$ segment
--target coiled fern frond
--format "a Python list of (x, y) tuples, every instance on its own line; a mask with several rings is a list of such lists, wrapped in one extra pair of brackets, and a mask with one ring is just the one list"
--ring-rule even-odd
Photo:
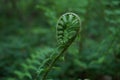
[(69, 43), (71, 39), (79, 33), (80, 29), (81, 22), (79, 16), (77, 14), (70, 12), (63, 14), (59, 19), (57, 23), (56, 29), (57, 41), (60, 48), (62, 47), (63, 48)]
[(58, 44), (58, 49), (61, 49), (59, 50), (61, 51), (58, 50), (58, 55), (56, 56), (48, 67), (46, 71), (43, 76), (42, 80), (46, 80), (47, 75), (48, 73), (52, 68), (55, 63), (65, 52), (68, 48), (73, 42), (76, 38), (79, 33), (80, 29), (81, 23), (79, 16), (77, 14), (70, 12), (63, 14), (59, 19), (57, 23), (56, 29), (56, 33), (57, 37), (56, 35)]
[[(37, 54), (32, 54), (31, 57), (26, 60), (26, 62), (21, 64), (22, 71), (20, 70), (15, 71), (16, 76), (17, 74), (17, 79), (20, 80), (46, 80), (47, 75), (50, 70), (51, 70), (55, 63), (65, 52), (68, 48), (73, 42), (76, 38), (79, 33), (80, 29), (81, 23), (79, 16), (77, 14), (70, 12), (68, 13), (66, 13), (62, 15), (59, 19), (57, 23), (56, 30), (56, 34), (58, 45), (58, 49), (56, 50), (57, 49), (48, 48), (50, 47), (46, 48), (40, 49), (40, 52), (35, 53)], [(51, 64), (48, 64), (49, 63)]]

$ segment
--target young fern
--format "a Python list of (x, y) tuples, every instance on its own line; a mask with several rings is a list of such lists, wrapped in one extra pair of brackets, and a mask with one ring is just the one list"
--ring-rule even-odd
[(56, 30), (56, 34), (58, 45), (58, 52), (59, 52), (57, 56), (56, 56), (48, 67), (42, 78), (42, 80), (46, 80), (46, 78), (48, 73), (52, 68), (55, 63), (64, 53), (72, 43), (75, 39), (79, 33), (80, 31), (81, 22), (79, 16), (77, 14), (70, 12), (63, 14), (59, 19), (57, 23)]
[(74, 13), (70, 12), (68, 13), (66, 13), (62, 15), (59, 19), (57, 23), (56, 30), (57, 40), (59, 48), (63, 48), (68, 44), (71, 39), (79, 33), (80, 29), (81, 22), (79, 16)]
[[(70, 13), (66, 13), (62, 15), (59, 19), (57, 23), (56, 30), (56, 35), (58, 44), (58, 48), (56, 52), (56, 50), (49, 47), (41, 49), (35, 54), (31, 54), (31, 57), (29, 58), (23, 63), (21, 65), (22, 70), (18, 70), (14, 71), (15, 74), (17, 79), (20, 80), (37, 80), (41, 79), (42, 80), (46, 80), (47, 75), (50, 70), (51, 70), (55, 63), (64, 53), (72, 43), (75, 39), (79, 33), (80, 29), (81, 22), (79, 18), (80, 17), (75, 14), (76, 13), (68, 12)], [(51, 62), (51, 64), (47, 64), (50, 62)], [(14, 80), (16, 79), (11, 79)], [(56, 54), (57, 53), (59, 54)]]

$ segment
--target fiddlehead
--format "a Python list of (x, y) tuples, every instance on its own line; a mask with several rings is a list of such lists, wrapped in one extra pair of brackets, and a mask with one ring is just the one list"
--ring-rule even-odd
[(57, 39), (58, 45), (60, 48), (64, 48), (68, 43), (69, 45), (70, 40), (79, 33), (80, 29), (81, 22), (79, 16), (74, 13), (70, 12), (65, 14), (64, 14), (59, 18), (56, 28), (56, 33), (57, 37), (56, 35)]
[(74, 13), (71, 12), (67, 13), (66, 13), (61, 16), (58, 21), (56, 28), (56, 33), (57, 37), (56, 35), (57, 39), (58, 45), (59, 48), (57, 48), (61, 50), (57, 52), (59, 52), (57, 56), (54, 58), (52, 62), (48, 67), (44, 75), (43, 76), (42, 80), (45, 80), (49, 71), (50, 71), (55, 63), (64, 53), (72, 43), (75, 39), (79, 33), (80, 29), (81, 23), (79, 16)]

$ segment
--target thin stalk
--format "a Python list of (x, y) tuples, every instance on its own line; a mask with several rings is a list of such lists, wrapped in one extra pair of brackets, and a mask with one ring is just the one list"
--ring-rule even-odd
[(61, 51), (53, 60), (47, 69), (43, 76), (41, 80), (46, 80), (46, 78), (48, 74), (58, 59), (62, 56), (72, 43), (75, 39), (77, 35), (79, 32), (80, 31), (78, 31), (73, 38), (70, 39), (68, 43), (64, 48), (62, 51), (61, 49)]

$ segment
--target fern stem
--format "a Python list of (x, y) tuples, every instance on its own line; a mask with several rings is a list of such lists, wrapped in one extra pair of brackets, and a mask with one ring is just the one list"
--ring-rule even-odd
[[(81, 23), (79, 16), (74, 13), (65, 13), (67, 14), (63, 14), (59, 19), (56, 27), (57, 34), (57, 38), (60, 45), (58, 45), (62, 48), (61, 49), (57, 56), (54, 58), (53, 59), (51, 63), (48, 67), (44, 74), (43, 75), (42, 79), (40, 80), (46, 80), (48, 74), (54, 65), (57, 61), (65, 52), (76, 38), (79, 33), (80, 29)], [(73, 33), (75, 30), (75, 34), (73, 34), (71, 35), (69, 30), (72, 29), (71, 25), (70, 27), (71, 23), (72, 25), (75, 29), (73, 29)], [(65, 31), (63, 30), (66, 30), (66, 33), (67, 31), (70, 37), (69, 38), (67, 34), (65, 37)], [(76, 26), (77, 24), (78, 26), (79, 27)], [(69, 23), (70, 25), (67, 24)]]
[(71, 38), (68, 44), (67, 43), (63, 50), (61, 50), (61, 51), (53, 60), (49, 66), (44, 74), (42, 79), (40, 80), (46, 80), (46, 78), (48, 74), (58, 59), (62, 56), (72, 43), (75, 39), (77, 35), (79, 32), (80, 31), (78, 31), (73, 38)]

